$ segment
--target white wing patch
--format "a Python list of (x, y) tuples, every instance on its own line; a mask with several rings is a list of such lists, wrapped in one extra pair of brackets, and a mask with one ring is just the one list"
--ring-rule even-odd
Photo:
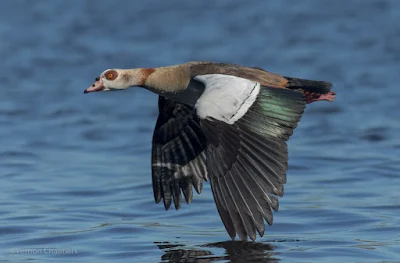
[(205, 88), (204, 92), (197, 101), (195, 106), (197, 114), (200, 118), (205, 119), (209, 117), (232, 124), (241, 118), (254, 103), (260, 91), (260, 83), (246, 79), (229, 75), (217, 74), (210, 74), (206, 75), (200, 75), (193, 78), (205, 84)]

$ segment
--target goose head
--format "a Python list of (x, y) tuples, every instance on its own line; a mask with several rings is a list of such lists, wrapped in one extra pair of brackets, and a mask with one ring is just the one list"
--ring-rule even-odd
[(100, 91), (104, 91), (123, 90), (135, 86), (140, 86), (140, 87), (144, 86), (145, 82), (147, 78), (155, 69), (148, 69), (140, 68), (138, 69), (108, 69), (102, 72), (99, 77), (96, 77), (94, 82), (91, 86), (84, 90), (84, 93), (87, 93)]

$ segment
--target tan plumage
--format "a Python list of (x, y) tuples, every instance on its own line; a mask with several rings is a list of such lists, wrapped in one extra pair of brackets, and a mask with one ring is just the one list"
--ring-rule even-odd
[[(142, 68), (122, 70), (116, 70), (120, 72), (122, 81), (125, 85), (124, 89), (130, 86), (139, 86), (146, 87), (159, 93), (180, 92), (187, 88), (189, 83), (192, 78), (199, 75), (214, 74), (222, 74), (236, 76), (258, 82), (262, 85), (275, 88), (290, 88), (301, 85), (301, 79), (289, 78), (273, 73), (264, 70), (256, 67), (248, 67), (237, 65), (220, 63), (206, 62), (189, 62), (184, 64), (153, 68)], [(319, 85), (330, 85), (330, 83), (319, 81), (312, 81)], [(101, 74), (104, 75), (109, 70), (107, 70)]]
[(333, 101), (336, 94), (330, 91), (332, 85), (328, 82), (308, 80), (286, 77), (257, 68), (228, 64), (205, 62), (189, 62), (184, 64), (157, 68), (115, 69), (104, 71), (91, 87), (85, 90), (85, 93), (97, 91), (120, 90), (135, 86), (142, 87), (159, 94), (159, 115), (153, 136), (152, 167), (153, 189), (156, 202), (164, 201), (164, 205), (167, 210), (173, 202), (178, 210), (182, 201), (181, 190), (188, 204), (192, 199), (192, 185), (200, 194), (203, 180), (210, 180), (216, 206), (227, 231), (233, 239), (237, 234), (243, 241), (249, 237), (255, 241), (256, 231), (262, 236), (264, 232), (264, 218), (271, 226), (272, 222), (272, 210), (278, 211), (278, 196), (283, 196), (283, 186), (286, 182), (287, 158), (287, 147), (286, 142), (297, 125), (307, 103), (322, 100)]
[(248, 79), (258, 82), (262, 85), (279, 88), (285, 88), (288, 84), (288, 80), (279, 75), (256, 68), (242, 67), (244, 66), (207, 62), (191, 62), (179, 65), (156, 68), (154, 72), (149, 75), (144, 85), (168, 92), (176, 92), (187, 88), (188, 84), (192, 78), (199, 75), (214, 74), (222, 74), (231, 75)]

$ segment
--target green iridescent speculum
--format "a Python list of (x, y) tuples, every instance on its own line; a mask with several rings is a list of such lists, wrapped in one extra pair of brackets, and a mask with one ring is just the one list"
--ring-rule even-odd
[(298, 122), (300, 119), (305, 107), (306, 102), (303, 98), (301, 93), (289, 90), (278, 89), (265, 87), (262, 87), (255, 103), (251, 107), (247, 113), (245, 118), (241, 121), (247, 125), (253, 131), (262, 136), (280, 137), (286, 140), (292, 133), (292, 129), (296, 127)]

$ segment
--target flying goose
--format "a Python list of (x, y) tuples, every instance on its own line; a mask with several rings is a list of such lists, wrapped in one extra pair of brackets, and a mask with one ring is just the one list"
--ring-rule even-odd
[(104, 71), (84, 93), (102, 91), (121, 90), (136, 86), (144, 88), (159, 94), (159, 116), (155, 127), (152, 144), (152, 181), (155, 201), (159, 203), (162, 198), (166, 211), (174, 203), (176, 209), (180, 208), (182, 201), (181, 190), (187, 203), (192, 202), (192, 185), (199, 195), (204, 181), (209, 180), (218, 212), (229, 235), (234, 240), (237, 234), (241, 240), (256, 239), (256, 230), (262, 237), (265, 229), (264, 218), (270, 226), (274, 220), (271, 210), (278, 211), (278, 197), (283, 196), (283, 186), (286, 182), (286, 173), (288, 165), (288, 152), (286, 143), (300, 119), (307, 103), (324, 100), (333, 101), (336, 93), (330, 91), (332, 86), (330, 82), (307, 80), (281, 76), (264, 70), (260, 68), (209, 62), (189, 62), (184, 64), (155, 68), (119, 69), (109, 69)]

